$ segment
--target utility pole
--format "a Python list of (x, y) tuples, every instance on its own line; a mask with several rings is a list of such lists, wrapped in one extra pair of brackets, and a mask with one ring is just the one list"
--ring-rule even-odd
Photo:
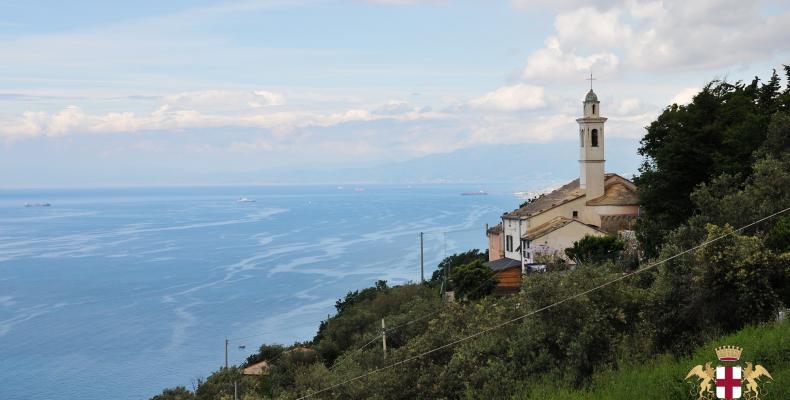
[(386, 360), (387, 353), (386, 338), (386, 334), (385, 321), (383, 317), (381, 321), (382, 329), (382, 336), (383, 356), (384, 360)]
[(234, 380), (234, 400), (238, 400), (238, 388), (237, 381)]
[[(449, 281), (450, 267), (448, 262), (445, 267), (445, 271), (444, 275), (445, 281), (445, 301), (447, 298), (447, 293), (449, 290)], [(447, 247), (446, 232), (443, 232), (444, 254), (443, 253), (444, 258), (443, 260), (444, 262), (447, 258)]]
[(225, 341), (225, 369), (228, 369), (228, 351), (229, 341), (226, 336)]
[(425, 284), (424, 271), (424, 252), (423, 239), (424, 233), (420, 231), (420, 259), (421, 279), (421, 283)]

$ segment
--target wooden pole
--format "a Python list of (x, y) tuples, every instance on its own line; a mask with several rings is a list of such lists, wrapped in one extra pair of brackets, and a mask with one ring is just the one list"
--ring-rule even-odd
[(386, 360), (387, 353), (386, 338), (386, 332), (385, 321), (383, 317), (381, 321), (382, 329), (382, 336), (383, 356), (384, 360)]
[(424, 233), (420, 231), (420, 259), (421, 279), (421, 283), (425, 283), (424, 272), (424, 250), (423, 239)]

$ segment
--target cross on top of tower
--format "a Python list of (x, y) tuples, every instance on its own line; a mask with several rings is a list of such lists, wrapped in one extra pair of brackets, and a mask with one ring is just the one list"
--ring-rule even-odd
[(592, 71), (590, 74), (590, 77), (585, 79), (590, 81), (590, 87), (591, 91), (593, 88), (592, 86), (593, 82), (591, 81), (596, 80), (598, 79), (594, 78), (593, 77)]

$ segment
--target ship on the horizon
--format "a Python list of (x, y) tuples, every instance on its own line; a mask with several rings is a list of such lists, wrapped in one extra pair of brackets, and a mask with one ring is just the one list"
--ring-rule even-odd
[(32, 202), (34, 203), (27, 202), (26, 204), (25, 202), (25, 207), (50, 207), (51, 205), (50, 203), (46, 202)]
[(482, 190), (480, 190), (476, 192), (464, 192), (460, 194), (464, 196), (485, 195), (488, 195), (488, 193)]
[(254, 199), (250, 199), (246, 197), (242, 197), (237, 200), (238, 203), (251, 203), (256, 201)]

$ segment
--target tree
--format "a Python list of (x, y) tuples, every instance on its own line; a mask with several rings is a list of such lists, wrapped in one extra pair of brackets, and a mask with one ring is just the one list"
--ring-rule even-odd
[(192, 400), (196, 398), (193, 393), (182, 386), (177, 386), (179, 387), (164, 389), (162, 393), (158, 395), (152, 397), (151, 400)]
[(454, 269), (451, 274), (453, 285), (457, 294), (462, 298), (473, 300), (477, 300), (486, 296), (492, 292), (496, 288), (497, 281), (491, 268), (485, 265), (480, 260), (476, 260), (470, 263), (462, 265)]
[[(742, 182), (749, 177), (753, 163), (759, 156), (758, 151), (768, 139), (769, 124), (777, 111), (785, 114), (790, 107), (790, 90), (781, 91), (778, 76), (774, 73), (767, 83), (760, 85), (758, 77), (749, 84), (714, 81), (705, 86), (688, 105), (671, 105), (653, 122), (647, 127), (647, 132), (640, 143), (639, 154), (644, 157), (639, 176), (634, 180), (638, 187), (642, 212), (637, 227), (638, 237), (648, 257), (653, 257), (658, 254), (660, 244), (669, 232), (683, 223), (697, 211), (688, 197), (697, 186), (725, 173)], [(786, 143), (787, 139), (779, 135), (773, 135), (771, 142)], [(785, 125), (777, 120), (776, 132), (782, 132)], [(789, 75), (790, 69), (784, 68)]]
[(580, 264), (600, 264), (608, 261), (615, 262), (618, 258), (621, 252), (625, 247), (625, 243), (621, 240), (614, 236), (600, 236), (585, 235), (583, 238), (575, 242), (572, 247), (565, 249), (566, 255)]
[(725, 332), (739, 329), (750, 323), (764, 322), (770, 320), (781, 305), (780, 291), (785, 288), (773, 286), (779, 276), (784, 275), (786, 270), (775, 254), (765, 249), (764, 245), (758, 237), (741, 235), (734, 232), (731, 226), (720, 227), (708, 225), (706, 242), (730, 233), (730, 235), (699, 249), (695, 255), (695, 260), (698, 280), (697, 284), (702, 294), (703, 310), (711, 317), (714, 326), (720, 326)]
[(442, 281), (444, 277), (444, 271), (449, 269), (451, 276), (453, 270), (458, 267), (478, 260), (484, 262), (488, 261), (488, 251), (481, 252), (479, 249), (474, 249), (464, 252), (451, 255), (445, 258), (437, 265), (437, 269), (432, 274), (430, 281), (432, 285), (436, 285)]
[(270, 361), (280, 357), (285, 350), (285, 348), (283, 345), (275, 344), (264, 344), (260, 346), (260, 347), (258, 352), (254, 354), (249, 356), (246, 360), (243, 366), (247, 366), (263, 361)]

